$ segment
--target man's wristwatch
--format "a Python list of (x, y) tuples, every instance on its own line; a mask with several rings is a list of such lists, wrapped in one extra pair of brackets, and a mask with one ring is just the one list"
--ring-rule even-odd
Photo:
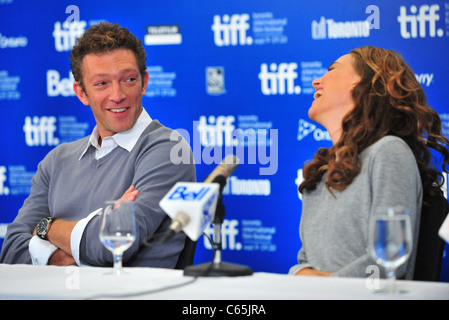
[(51, 217), (45, 217), (47, 218), (43, 218), (37, 225), (36, 228), (36, 232), (38, 236), (42, 239), (47, 240), (47, 233), (50, 227), (51, 222), (55, 220), (55, 218)]

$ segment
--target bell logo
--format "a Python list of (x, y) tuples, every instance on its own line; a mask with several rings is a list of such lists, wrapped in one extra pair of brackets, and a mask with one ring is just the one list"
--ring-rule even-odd
[(69, 78), (61, 78), (59, 72), (55, 70), (48, 70), (46, 75), (47, 77), (47, 95), (50, 97), (55, 97), (60, 95), (65, 97), (74, 96), (76, 95), (73, 89), (74, 78), (71, 72), (69, 72)]
[(35, 116), (32, 118), (27, 116), (25, 119), (25, 123), (23, 127), (25, 134), (25, 141), (26, 145), (31, 146), (55, 146), (59, 144), (59, 139), (53, 135), (57, 128), (55, 124), (57, 120), (56, 117), (51, 116), (51, 117), (44, 116), (42, 117)]
[(443, 37), (444, 33), (444, 29), (437, 29), (436, 22), (440, 20), (440, 15), (437, 13), (440, 9), (439, 5), (435, 4), (433, 5), (423, 5), (419, 6), (419, 10), (415, 5), (410, 6), (410, 14), (407, 14), (407, 8), (404, 6), (400, 6), (400, 15), (396, 18), (400, 25), (400, 31), (401, 37), (405, 39), (416, 38), (426, 38), (428, 33), (429, 37), (433, 38), (437, 37)]
[(214, 39), (215, 45), (219, 47), (233, 45), (231, 46), (242, 45), (252, 45), (253, 41), (252, 37), (247, 37), (246, 31), (251, 27), (248, 22), (249, 18), (249, 14), (235, 14), (231, 16), (226, 14), (221, 17), (218, 15), (214, 15), (214, 22), (211, 28), (214, 33)]
[(173, 200), (194, 201), (201, 201), (202, 198), (208, 193), (211, 188), (207, 187), (204, 187), (197, 191), (195, 190), (188, 190), (188, 188), (184, 186), (179, 186), (179, 187), (175, 189), (171, 195), (169, 196), (168, 200)]

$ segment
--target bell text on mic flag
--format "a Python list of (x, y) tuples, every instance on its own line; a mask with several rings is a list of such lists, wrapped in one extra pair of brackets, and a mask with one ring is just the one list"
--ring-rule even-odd
[(204, 183), (182, 182), (177, 182), (172, 188), (164, 197), (160, 202), (160, 206), (174, 222), (172, 225), (176, 232), (183, 230), (188, 237), (194, 241), (196, 241), (205, 229), (211, 222), (214, 217), (219, 193), (219, 184), (215, 183)]

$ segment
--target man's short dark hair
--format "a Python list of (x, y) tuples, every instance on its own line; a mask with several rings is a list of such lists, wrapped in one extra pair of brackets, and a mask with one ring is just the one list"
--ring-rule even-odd
[(117, 23), (113, 24), (108, 22), (102, 22), (87, 29), (82, 37), (78, 38), (72, 49), (70, 56), (72, 72), (75, 80), (79, 82), (84, 90), (85, 92), (85, 88), (82, 79), (83, 75), (82, 64), (83, 58), (88, 54), (98, 54), (120, 49), (129, 49), (135, 54), (139, 71), (143, 81), (146, 69), (146, 52), (142, 44), (142, 41), (133, 35), (127, 28), (123, 28)]

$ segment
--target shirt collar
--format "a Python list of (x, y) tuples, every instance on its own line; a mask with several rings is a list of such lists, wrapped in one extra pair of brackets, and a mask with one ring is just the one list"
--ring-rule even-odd
[[(133, 149), (139, 138), (147, 126), (151, 123), (152, 119), (144, 108), (142, 108), (142, 111), (138, 119), (134, 125), (130, 130), (123, 132), (117, 133), (111, 137), (115, 142), (119, 146), (125, 149), (129, 152)], [(79, 160), (81, 160), (87, 151), (90, 146), (94, 146), (98, 151), (101, 147), (98, 142), (99, 136), (97, 126), (95, 126), (89, 139), (86, 147), (80, 156)]]

